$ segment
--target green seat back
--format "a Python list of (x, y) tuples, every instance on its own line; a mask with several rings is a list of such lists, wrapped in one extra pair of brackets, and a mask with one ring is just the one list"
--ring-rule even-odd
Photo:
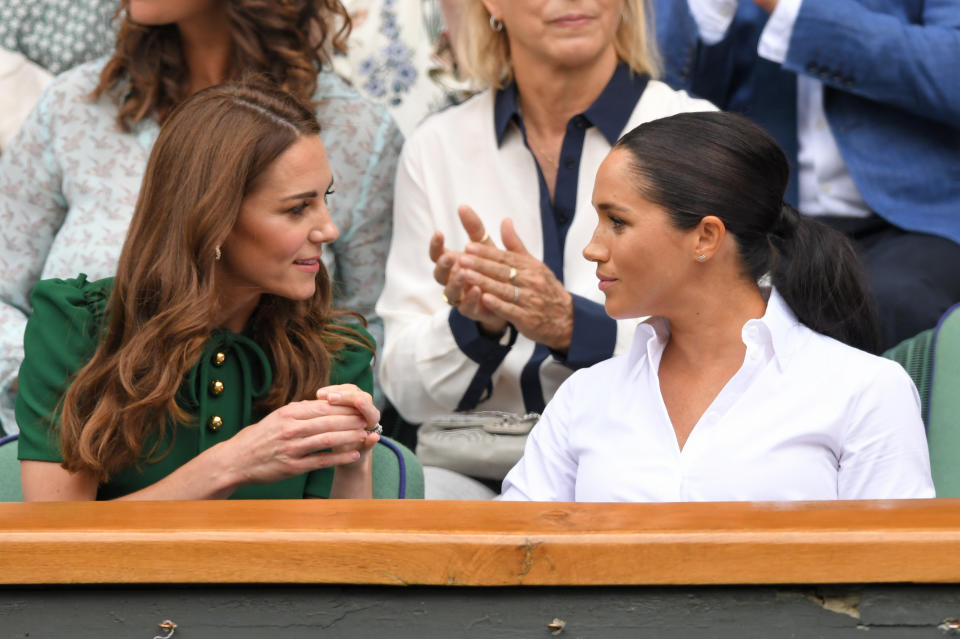
[(405, 446), (381, 435), (381, 441), (373, 449), (373, 498), (378, 499), (395, 499), (400, 497), (401, 473), (401, 467), (400, 460), (395, 451), (400, 451), (404, 464), (404, 476), (405, 499), (424, 499), (424, 481), (422, 465), (412, 451)]
[(13, 440), (0, 445), (0, 502), (18, 502), (23, 500), (21, 487), (19, 461), (17, 457), (18, 448), (17, 441)]
[(942, 319), (937, 329), (933, 346), (933, 363), (930, 384), (930, 399), (928, 411), (928, 438), (934, 482), (938, 497), (960, 497), (960, 419), (960, 305), (955, 305)]
[(884, 356), (899, 362), (907, 370), (918, 389), (928, 438), (932, 476), (938, 497), (960, 497), (960, 464), (957, 460), (960, 455), (960, 305), (955, 305), (943, 316), (937, 328), (922, 332), (885, 352)]

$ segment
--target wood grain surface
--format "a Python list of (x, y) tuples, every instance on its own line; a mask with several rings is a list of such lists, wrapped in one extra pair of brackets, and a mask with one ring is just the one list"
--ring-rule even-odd
[(418, 501), (253, 501), (22, 503), (0, 503), (0, 584), (273, 583), (497, 586), (508, 585), (669, 585), (881, 583), (960, 583), (960, 499), (903, 501), (790, 503), (574, 504)]

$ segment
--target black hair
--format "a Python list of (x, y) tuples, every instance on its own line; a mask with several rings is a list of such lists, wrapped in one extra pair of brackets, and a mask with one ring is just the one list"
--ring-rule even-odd
[(803, 216), (783, 200), (789, 178), (789, 166), (785, 153), (768, 133), (742, 116), (723, 112), (684, 113), (642, 124), (624, 135), (613, 148), (627, 150), (632, 156), (632, 169), (638, 177), (637, 189), (647, 199), (665, 209), (678, 229), (693, 229), (707, 215), (717, 216), (736, 240), (745, 275), (755, 281), (770, 272), (773, 284), (801, 322), (818, 332), (863, 350), (877, 352), (879, 335), (872, 299), (867, 287), (863, 266), (852, 244), (841, 233), (809, 217)]

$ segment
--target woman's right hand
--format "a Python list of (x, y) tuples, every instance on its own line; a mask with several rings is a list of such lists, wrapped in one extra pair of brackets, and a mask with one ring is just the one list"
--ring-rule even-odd
[[(491, 312), (481, 304), (482, 289), (475, 286), (464, 286), (458, 275), (459, 271), (458, 265), (460, 253), (445, 248), (443, 234), (437, 231), (431, 239), (429, 249), (430, 258), (435, 263), (434, 276), (435, 280), (444, 287), (443, 295), (448, 304), (456, 306), (461, 314), (477, 322), (485, 333), (500, 335), (505, 330), (507, 322)], [(469, 206), (463, 205), (457, 210), (461, 223), (472, 242), (481, 242), (495, 247), (487, 232), (480, 217)]]
[(259, 422), (243, 429), (221, 445), (230, 481), (235, 487), (250, 484), (270, 483), (322, 468), (353, 463), (360, 459), (359, 449), (368, 441), (367, 419), (352, 406), (338, 406), (322, 398), (291, 403), (273, 411)]

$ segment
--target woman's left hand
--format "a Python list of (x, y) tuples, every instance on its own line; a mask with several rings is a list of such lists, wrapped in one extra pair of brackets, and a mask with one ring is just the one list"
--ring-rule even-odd
[(513, 325), (521, 334), (556, 351), (566, 352), (569, 348), (573, 332), (573, 298), (547, 266), (528, 252), (515, 230), (511, 219), (505, 219), (501, 227), (501, 235), (505, 250), (474, 242), (467, 245), (465, 254), (459, 257), (459, 271), (455, 277), (461, 278), (464, 285), (476, 286), (482, 290), (481, 303), (486, 309)]
[(343, 467), (351, 467), (363, 465), (373, 447), (380, 439), (377, 427), (380, 419), (380, 412), (373, 403), (372, 396), (353, 384), (342, 384), (329, 386), (319, 389), (316, 394), (318, 400), (326, 401), (329, 405), (351, 408), (367, 422), (368, 437), (357, 448), (335, 448), (332, 452), (344, 452), (351, 449), (360, 451), (360, 459), (349, 464), (340, 465)]

